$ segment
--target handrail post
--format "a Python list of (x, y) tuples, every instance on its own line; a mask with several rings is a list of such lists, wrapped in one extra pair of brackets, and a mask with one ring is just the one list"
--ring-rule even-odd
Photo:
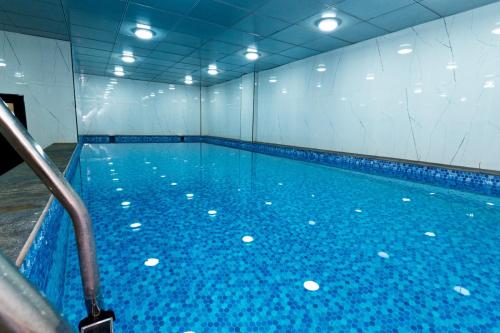
[(78, 249), (80, 272), (83, 286), (85, 303), (89, 318), (97, 318), (101, 313), (99, 293), (99, 274), (96, 259), (95, 242), (90, 215), (84, 203), (58, 169), (48, 157), (41, 147), (31, 136), (24, 127), (16, 118), (0, 98), (0, 131), (6, 139), (43, 182), (68, 212), (72, 221)]

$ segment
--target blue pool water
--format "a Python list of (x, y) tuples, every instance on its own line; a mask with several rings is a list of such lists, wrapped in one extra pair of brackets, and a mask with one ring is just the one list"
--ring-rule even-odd
[[(492, 332), (499, 329), (500, 309), (500, 199), (354, 172), (212, 145), (196, 143), (169, 144), (93, 144), (84, 146), (73, 183), (79, 190), (93, 217), (104, 300), (116, 313), (118, 332), (349, 332)], [(85, 316), (74, 240), (70, 238), (63, 303), (65, 316), (74, 323)], [(309, 286), (320, 288), (315, 291), (307, 290), (304, 285)]]

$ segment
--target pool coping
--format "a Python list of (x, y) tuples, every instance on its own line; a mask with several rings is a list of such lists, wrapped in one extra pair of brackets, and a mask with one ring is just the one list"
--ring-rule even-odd
[(84, 143), (144, 143), (167, 142), (201, 142), (246, 150), (259, 153), (326, 165), (339, 168), (411, 181), (485, 195), (500, 197), (500, 171), (489, 170), (400, 159), (334, 151), (261, 142), (253, 142), (221, 137), (192, 135), (187, 136), (171, 135), (164, 136), (158, 135), (145, 136), (139, 135), (85, 135), (79, 137), (79, 142)]

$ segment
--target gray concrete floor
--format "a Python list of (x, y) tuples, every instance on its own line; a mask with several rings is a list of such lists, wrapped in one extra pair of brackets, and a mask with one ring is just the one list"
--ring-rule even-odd
[[(30, 168), (24, 162), (6, 173), (0, 176), (0, 251), (6, 256), (14, 262), (18, 256), (22, 248), (25, 243), (50, 197), (50, 193)], [(45, 151), (62, 172), (66, 168), (76, 144), (54, 144), (45, 149)]]

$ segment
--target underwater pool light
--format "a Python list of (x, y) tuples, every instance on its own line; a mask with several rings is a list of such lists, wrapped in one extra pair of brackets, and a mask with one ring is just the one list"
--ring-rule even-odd
[(454, 285), (453, 290), (456, 292), (464, 296), (470, 296), (470, 291), (467, 289), (461, 286), (455, 286)]
[(155, 258), (148, 258), (144, 263), (145, 266), (152, 267), (158, 265), (159, 261), (159, 259)]
[(377, 253), (379, 257), (386, 259), (390, 258), (390, 255), (388, 253), (381, 251)]
[(141, 223), (133, 223), (129, 225), (131, 226), (130, 227), (134, 229), (139, 228), (141, 225)]
[(210, 216), (215, 216), (217, 213), (217, 211), (215, 210), (209, 210), (208, 213)]
[(435, 237), (436, 236), (434, 232), (425, 232), (425, 235), (429, 237)]
[(246, 243), (250, 243), (254, 241), (254, 238), (251, 236), (247, 235), (243, 237), (242, 236), (242, 241)]
[(304, 288), (309, 291), (316, 291), (320, 289), (320, 287), (318, 283), (314, 281), (305, 281), (303, 284)]

